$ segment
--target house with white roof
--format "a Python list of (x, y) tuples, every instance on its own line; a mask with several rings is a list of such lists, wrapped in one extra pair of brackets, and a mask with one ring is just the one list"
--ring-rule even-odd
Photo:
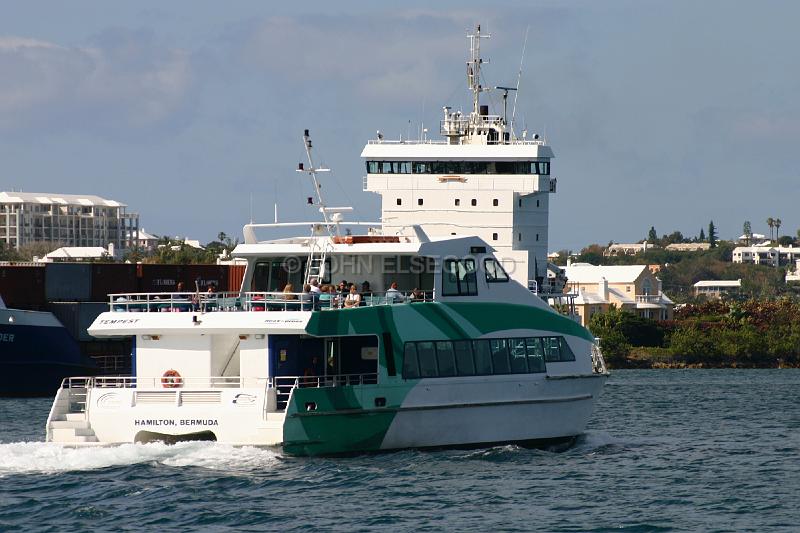
[(661, 281), (656, 277), (647, 265), (630, 265), (598, 266), (587, 263), (576, 263), (566, 266), (567, 288), (573, 293), (577, 293), (575, 300), (575, 307), (583, 325), (587, 325), (593, 314), (605, 312), (612, 306), (634, 313), (642, 317), (663, 320), (667, 320), (673, 318), (673, 302), (662, 291)]
[(136, 244), (139, 224), (138, 214), (127, 212), (127, 206), (119, 202), (91, 195), (76, 195), (18, 192), (0, 192), (0, 242), (4, 242), (6, 246), (17, 249), (26, 244), (40, 242), (56, 242), (68, 247), (105, 247), (112, 243), (118, 250), (123, 250)]
[(729, 294), (738, 293), (741, 289), (741, 279), (735, 280), (703, 280), (699, 281), (694, 284), (694, 292), (695, 296), (703, 295), (709, 298), (720, 299)]

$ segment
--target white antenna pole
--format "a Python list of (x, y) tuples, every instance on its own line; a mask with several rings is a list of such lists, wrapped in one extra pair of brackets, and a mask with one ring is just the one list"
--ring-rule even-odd
[(253, 195), (254, 194), (250, 193), (250, 222), (252, 225), (254, 221), (253, 218)]
[[(330, 222), (326, 208), (321, 193), (321, 187), (317, 178), (317, 172), (324, 172), (330, 170), (326, 168), (315, 168), (311, 152), (312, 145), (308, 129), (305, 129), (303, 137), (304, 145), (310, 169), (305, 169), (302, 163), (299, 164), (297, 172), (307, 172), (311, 177), (318, 205), (323, 216), (326, 229), (330, 232)], [(339, 232), (337, 223), (337, 236)]]
[(480, 38), (490, 38), (490, 35), (481, 35), (481, 27), (478, 23), (474, 34), (467, 35), (470, 41), (470, 59), (467, 63), (467, 77), (468, 85), (473, 94), (473, 115), (477, 117), (480, 111), (479, 104), (479, 93), (485, 91), (490, 90), (481, 86), (480, 77), (480, 70), (483, 63), (489, 63), (480, 58)]
[(518, 74), (517, 87), (516, 85), (517, 90), (515, 91), (514, 100), (512, 111), (512, 117), (510, 125), (511, 130), (513, 135), (514, 130), (515, 110), (516, 112), (517, 98), (519, 93), (519, 89), (521, 77), (523, 70), (524, 59), (527, 43), (530, 27), (528, 24), (526, 31)]
[(275, 202), (274, 207), (274, 223), (278, 224), (278, 207), (277, 202)]

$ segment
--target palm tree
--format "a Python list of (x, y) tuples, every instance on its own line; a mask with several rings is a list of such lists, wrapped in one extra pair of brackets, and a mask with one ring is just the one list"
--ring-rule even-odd
[(780, 239), (779, 238), (779, 229), (782, 223), (781, 219), (777, 218), (773, 222), (776, 228), (776, 240)]
[(771, 217), (769, 217), (766, 222), (770, 229), (770, 240), (772, 241), (773, 232), (772, 232), (774, 225), (774, 219)]

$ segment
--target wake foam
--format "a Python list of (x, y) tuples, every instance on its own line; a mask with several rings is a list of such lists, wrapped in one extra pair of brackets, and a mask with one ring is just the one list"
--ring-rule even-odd
[(40, 442), (0, 443), (0, 477), (12, 474), (45, 473), (56, 473), (74, 471), (83, 471), (153, 462), (176, 467), (194, 467), (243, 473), (274, 465), (281, 456), (273, 450), (251, 447), (238, 447), (206, 442), (190, 442), (167, 445), (160, 443), (138, 444), (123, 444), (118, 446), (96, 447), (67, 447), (60, 444)]

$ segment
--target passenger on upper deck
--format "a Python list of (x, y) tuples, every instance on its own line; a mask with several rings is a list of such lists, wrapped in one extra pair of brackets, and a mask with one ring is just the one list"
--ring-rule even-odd
[(424, 302), (425, 300), (425, 296), (423, 292), (419, 289), (415, 287), (409, 297), (409, 301), (412, 303), (419, 302)]
[(287, 283), (283, 289), (284, 297), (285, 300), (295, 300), (297, 299), (297, 295), (293, 294), (294, 292), (294, 288), (292, 284), (293, 283)]
[(313, 293), (319, 294), (321, 293), (321, 289), (319, 285), (319, 280), (318, 282), (317, 278), (312, 278), (310, 282), (310, 292)]
[(349, 292), (345, 298), (344, 303), (345, 308), (351, 308), (358, 307), (361, 302), (361, 295), (357, 292), (355, 284), (351, 284)]
[(403, 302), (405, 299), (402, 293), (398, 290), (398, 286), (397, 282), (392, 282), (389, 289), (386, 292), (386, 297), (388, 302), (391, 303), (399, 302)]

